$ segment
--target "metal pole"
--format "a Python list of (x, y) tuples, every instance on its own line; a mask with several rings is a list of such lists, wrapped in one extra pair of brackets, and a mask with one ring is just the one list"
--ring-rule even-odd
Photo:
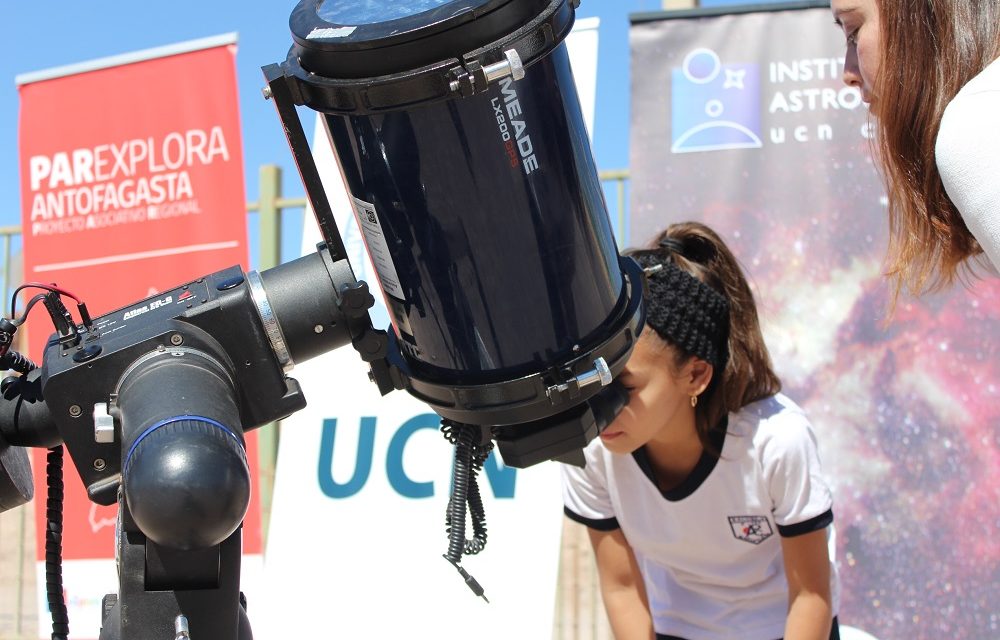
[(280, 265), (281, 229), (280, 210), (278, 206), (278, 201), (281, 197), (281, 168), (275, 165), (261, 165), (259, 173), (259, 225), (260, 254), (259, 265), (260, 271)]
[[(18, 547), (17, 593), (15, 615), (15, 633), (18, 638), (24, 636), (23, 627), (24, 571), (26, 524), (26, 508), (22, 507), (20, 510), (18, 533), (19, 538)], [(9, 245), (9, 236), (7, 236)]]
[(629, 171), (626, 169), (617, 169), (615, 170), (608, 170), (599, 172), (599, 179), (603, 182), (614, 181), (616, 184), (617, 226), (616, 233), (617, 239), (621, 245), (627, 244), (625, 236), (627, 219), (626, 210), (626, 183), (629, 177)]
[(10, 288), (11, 264), (11, 244), (12, 234), (4, 234), (4, 250), (3, 273), (3, 281), (5, 288), (2, 293), (2, 302), (0, 302), (0, 311), (2, 311), (2, 316), (5, 317), (8, 315), (7, 301), (7, 295)]
[[(281, 234), (281, 210), (278, 205), (281, 195), (281, 168), (275, 165), (261, 165), (259, 173), (259, 233), (260, 251), (258, 264), (261, 271), (277, 266), (280, 262)], [(261, 500), (261, 526), (262, 540), (266, 545), (272, 502), (276, 465), (280, 436), (278, 423), (269, 423), (258, 430), (258, 441), (259, 481)]]

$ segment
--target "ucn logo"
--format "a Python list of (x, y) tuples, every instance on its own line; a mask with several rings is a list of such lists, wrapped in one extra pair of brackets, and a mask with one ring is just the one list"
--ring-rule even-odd
[[(339, 482), (333, 478), (333, 458), (338, 424), (336, 419), (331, 418), (323, 421), (318, 464), (318, 483), (323, 494), (330, 498), (339, 499), (349, 498), (360, 492), (370, 477), (375, 459), (375, 438), (377, 423), (377, 417), (362, 417), (353, 473), (347, 482)], [(385, 469), (390, 486), (404, 498), (416, 499), (433, 497), (435, 493), (434, 481), (417, 481), (409, 475), (403, 465), (405, 450), (410, 438), (418, 431), (424, 429), (439, 430), (441, 417), (431, 413), (418, 415), (406, 421), (396, 430), (391, 439), (385, 457)], [(515, 497), (516, 469), (502, 466), (491, 452), (479, 475), (481, 489), (488, 483), (496, 499), (511, 499)]]
[(672, 153), (682, 153), (731, 149), (758, 148), (762, 147), (761, 130), (760, 73), (758, 64), (723, 64), (715, 51), (707, 48), (697, 48), (687, 54), (681, 67), (671, 69), (671, 97)]

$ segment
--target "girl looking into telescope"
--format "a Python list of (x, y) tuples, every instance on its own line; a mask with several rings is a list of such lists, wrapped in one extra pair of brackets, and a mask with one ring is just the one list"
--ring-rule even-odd
[(629, 403), (611, 425), (585, 449), (586, 468), (563, 465), (565, 515), (587, 526), (596, 559), (603, 601), (618, 640), (740, 638), (744, 640), (787, 640), (839, 638), (836, 618), (839, 582), (827, 547), (833, 517), (831, 492), (823, 478), (813, 428), (802, 410), (782, 394), (761, 333), (753, 295), (733, 254), (713, 230), (691, 222), (672, 225), (649, 248), (630, 252), (646, 272), (647, 324), (619, 380), (630, 391)]

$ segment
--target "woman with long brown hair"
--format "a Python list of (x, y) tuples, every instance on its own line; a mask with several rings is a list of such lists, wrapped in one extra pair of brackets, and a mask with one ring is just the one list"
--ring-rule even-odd
[(823, 477), (812, 428), (803, 411), (781, 393), (761, 332), (753, 295), (734, 256), (715, 232), (700, 223), (672, 224), (648, 249), (629, 252), (645, 270), (647, 323), (619, 380), (629, 390), (629, 402), (616, 419), (585, 450), (586, 467), (563, 466), (565, 514), (586, 526), (596, 559), (604, 603), (617, 640), (662, 639), (822, 640), (840, 637), (836, 621), (838, 580), (827, 548), (832, 517), (832, 496)]
[(835, 21), (844, 30), (847, 46), (843, 81), (859, 88), (877, 122), (877, 156), (887, 185), (890, 233), (887, 273), (895, 281), (897, 294), (903, 287), (917, 294), (947, 286), (961, 274), (974, 272), (976, 257), (984, 254), (995, 267), (1000, 266), (1000, 31), (1000, 3), (996, 0), (831, 0)]

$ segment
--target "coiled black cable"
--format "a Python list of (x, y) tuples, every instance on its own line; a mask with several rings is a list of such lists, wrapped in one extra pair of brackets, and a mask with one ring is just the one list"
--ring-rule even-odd
[[(452, 562), (459, 562), (462, 555), (474, 555), (483, 550), (487, 541), (487, 534), (485, 512), (477, 480), (477, 476), (493, 447), (492, 440), (484, 444), (477, 442), (481, 437), (481, 427), (444, 420), (441, 429), (446, 439), (456, 447), (453, 471), (452, 493), (449, 501), (446, 520), (446, 530), (449, 536), (449, 546), (448, 557)], [(472, 520), (473, 534), (472, 539), (465, 539), (466, 506)]]
[[(59, 445), (48, 450), (46, 465), (47, 494), (46, 501), (45, 562), (47, 600), (52, 620), (51, 640), (68, 640), (69, 629), (67, 609), (63, 592), (62, 567), (63, 506), (64, 496), (63, 471), (63, 447)], [(68, 312), (57, 314), (60, 308), (65, 309), (58, 296), (67, 295), (77, 301), (83, 321), (88, 327), (92, 323), (84, 305), (78, 298), (67, 291), (51, 285), (36, 283), (28, 283), (17, 288), (12, 294), (12, 319), (0, 318), (0, 370), (10, 369), (24, 375), (37, 368), (36, 364), (28, 358), (9, 348), (13, 342), (14, 332), (26, 321), (28, 314), (39, 301), (44, 302), (50, 311), (50, 317), (58, 330), (61, 322), (68, 322), (70, 326), (65, 331), (77, 331)], [(40, 288), (49, 293), (36, 295), (27, 304), (24, 312), (19, 318), (13, 314), (16, 307), (17, 293), (26, 288)], [(5, 399), (10, 400), (23, 390), (13, 377), (7, 377), (0, 386), (0, 391)]]
[[(492, 439), (484, 438), (483, 427), (443, 420), (441, 430), (445, 438), (456, 447), (452, 481), (452, 490), (447, 507), (446, 530), (449, 540), (448, 550), (445, 556), (456, 568), (476, 595), (483, 597), (483, 589), (461, 566), (462, 555), (474, 555), (483, 550), (487, 541), (487, 533), (485, 511), (476, 476), (481, 469), (493, 447)], [(467, 540), (465, 536), (467, 511), (470, 515), (474, 536)]]
[(67, 609), (63, 595), (62, 562), (63, 500), (64, 496), (63, 475), (63, 449), (61, 445), (48, 450), (46, 469), (47, 491), (46, 512), (45, 555), (46, 589), (47, 599), (52, 619), (52, 629), (51, 640), (67, 640), (69, 631)]
[(36, 364), (30, 359), (16, 351), (9, 351), (0, 357), (0, 370), (12, 370), (22, 374), (26, 374), (31, 371), (37, 368)]
[(485, 511), (475, 474), (480, 470), (481, 466), (477, 468), (473, 460), (473, 470), (467, 497), (468, 509), (471, 518), (473, 530), (473, 538), (465, 540), (464, 553), (468, 555), (476, 555), (484, 549), (487, 541), (487, 535)]
[[(52, 620), (51, 640), (67, 640), (69, 631), (68, 620), (68, 613), (64, 598), (62, 576), (62, 546), (64, 489), (63, 478), (63, 447), (59, 445), (48, 450), (46, 461), (46, 483), (47, 487), (46, 508), (45, 553), (46, 593)], [(0, 357), (0, 365), (25, 375), (36, 368), (36, 364), (26, 357), (15, 351), (8, 351)]]

